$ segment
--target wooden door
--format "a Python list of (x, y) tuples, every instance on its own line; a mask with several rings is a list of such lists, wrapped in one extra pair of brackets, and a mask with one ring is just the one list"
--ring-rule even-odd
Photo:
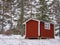
[(38, 36), (38, 22), (33, 20), (30, 20), (30, 21), (26, 23), (26, 37), (29, 38), (37, 38)]

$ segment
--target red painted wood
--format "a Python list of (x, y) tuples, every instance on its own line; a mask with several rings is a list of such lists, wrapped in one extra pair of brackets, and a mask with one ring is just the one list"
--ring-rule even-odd
[(26, 37), (29, 38), (37, 38), (38, 36), (38, 21), (32, 20), (31, 20), (27, 22), (26, 25)]
[(52, 24), (50, 24), (50, 30), (44, 28), (44, 22), (40, 22), (40, 37), (45, 37), (50, 38), (54, 38), (54, 25)]

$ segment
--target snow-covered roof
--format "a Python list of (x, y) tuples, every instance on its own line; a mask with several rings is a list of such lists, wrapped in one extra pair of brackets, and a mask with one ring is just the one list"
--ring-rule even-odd
[(31, 18), (29, 19), (22, 24), (27, 24), (25, 23), (31, 20), (34, 20), (39, 22), (41, 20), (33, 19), (35, 18)]
[[(32, 18), (29, 19), (22, 24), (26, 24), (28, 21), (32, 20), (40, 22), (40, 21), (45, 22), (47, 21), (45, 21), (36, 19)], [(53, 22), (47, 22), (53, 24), (55, 23)]]

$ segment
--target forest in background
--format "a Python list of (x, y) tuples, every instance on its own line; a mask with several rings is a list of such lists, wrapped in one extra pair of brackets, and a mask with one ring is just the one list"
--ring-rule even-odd
[[(7, 31), (9, 32), (8, 33), (12, 31), (14, 35), (15, 34), (21, 34), (23, 36), (25, 31), (24, 28), (25, 30), (23, 23), (24, 22), (29, 19), (32, 18), (36, 18), (36, 19), (45, 21), (54, 22), (55, 26), (55, 35), (60, 37), (60, 0), (0, 0), (0, 33), (2, 33)], [(10, 31), (8, 31), (8, 30), (9, 30)]]

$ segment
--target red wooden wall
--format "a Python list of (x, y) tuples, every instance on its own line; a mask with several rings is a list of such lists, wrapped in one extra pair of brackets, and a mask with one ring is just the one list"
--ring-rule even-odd
[(45, 22), (40, 22), (40, 37), (45, 37), (50, 38), (54, 38), (54, 25), (52, 24), (50, 24), (50, 30), (46, 29), (45, 30), (44, 23)]
[(26, 25), (26, 38), (37, 38), (38, 36), (38, 21), (32, 20), (31, 20), (27, 22)]

